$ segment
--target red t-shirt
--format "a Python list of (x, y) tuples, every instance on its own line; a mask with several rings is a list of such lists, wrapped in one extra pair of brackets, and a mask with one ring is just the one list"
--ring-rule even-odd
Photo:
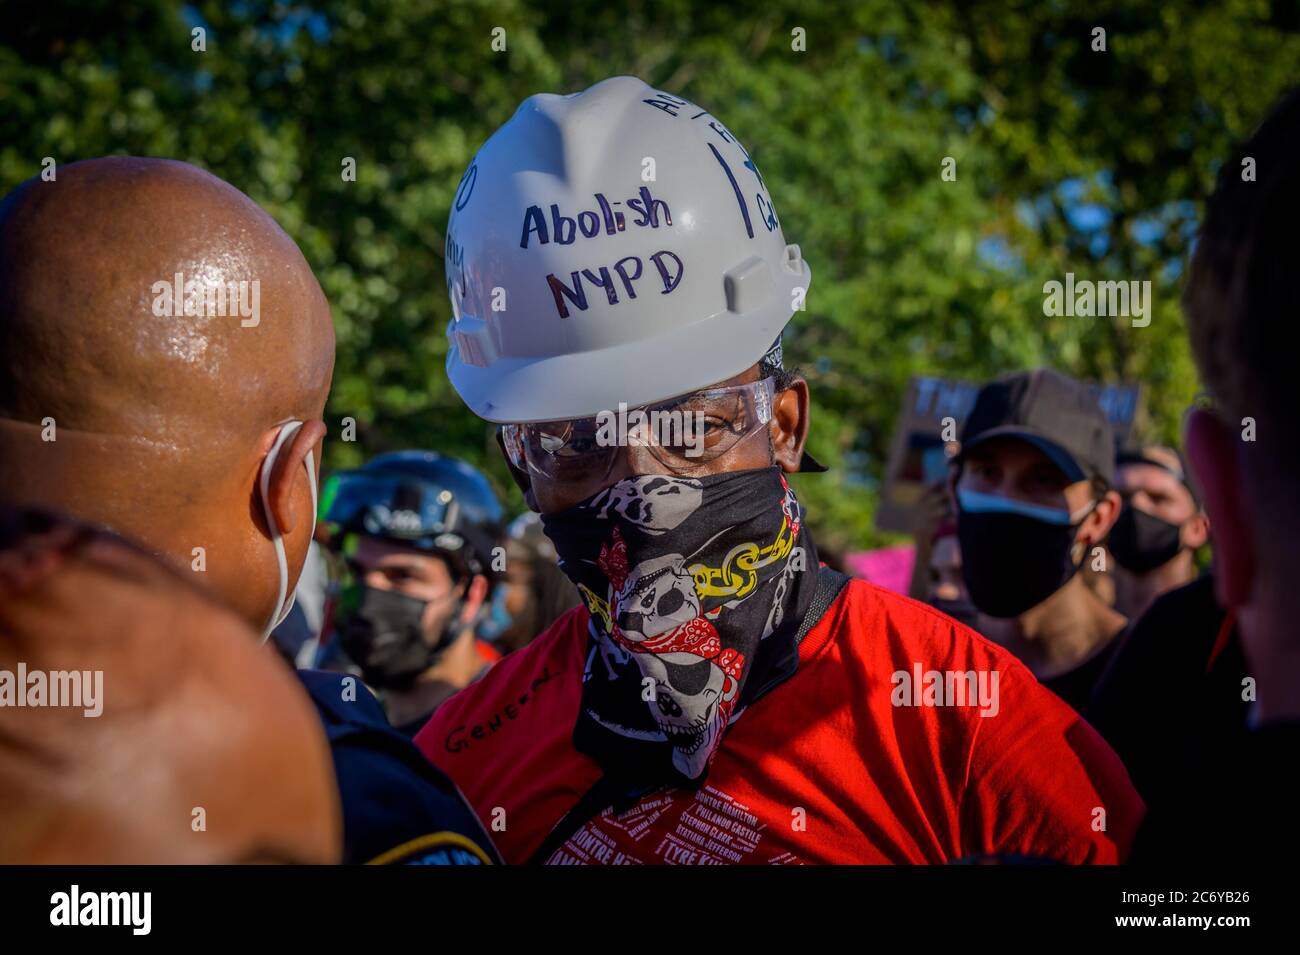
[[(1119, 759), (1091, 727), (1036, 681), (1026, 667), (1004, 650), (928, 606), (854, 579), (804, 640), (797, 673), (742, 712), (727, 732), (702, 789), (665, 788), (649, 794), (620, 816), (608, 809), (583, 825), (548, 861), (555, 863), (938, 863), (981, 854), (1048, 858), (1073, 863), (1114, 863), (1126, 857), (1145, 808)], [(415, 739), (422, 751), (460, 786), (509, 862), (526, 861), (560, 819), (601, 776), (598, 765), (572, 745), (586, 645), (588, 612), (581, 606), (442, 705)]]

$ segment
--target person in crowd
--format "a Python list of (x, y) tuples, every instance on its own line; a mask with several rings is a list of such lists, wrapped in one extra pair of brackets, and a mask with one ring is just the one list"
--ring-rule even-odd
[[(1127, 744), (1134, 766), (1159, 801), (1141, 835), (1137, 857), (1152, 861), (1253, 863), (1290, 859), (1300, 847), (1300, 827), (1294, 805), (1294, 768), (1300, 755), (1300, 598), (1295, 569), (1300, 562), (1300, 432), (1294, 412), (1294, 359), (1297, 334), (1292, 320), (1298, 259), (1292, 229), (1300, 208), (1300, 90), (1289, 91), (1249, 139), (1221, 167), (1196, 244), (1183, 301), (1192, 350), (1208, 394), (1184, 421), (1184, 448), (1214, 535), (1213, 573), (1157, 600), (1112, 668), (1123, 704), (1116, 714), (1157, 714), (1147, 739)], [(1188, 757), (1144, 766), (1145, 755), (1163, 745)]]
[(978, 612), (970, 601), (961, 571), (961, 553), (948, 481), (937, 481), (926, 488), (914, 512), (912, 536), (915, 552), (909, 596), (927, 603), (966, 625), (978, 630)]
[(1112, 571), (1116, 590), (1116, 608), (1131, 620), (1139, 618), (1159, 595), (1191, 582), (1197, 575), (1195, 552), (1209, 541), (1209, 524), (1177, 450), (1160, 445), (1122, 450), (1117, 457), (1116, 470), (1117, 488), (1125, 504), (1108, 538), (1107, 547), (1116, 565)]
[(1079, 572), (1086, 585), (1104, 606), (1116, 608), (1116, 587), (1114, 575), (1111, 568), (1114, 560), (1107, 561), (1103, 558), (1096, 561), (1085, 561)]
[[(908, 593), (911, 598), (928, 602), (935, 582), (935, 577), (932, 567), (932, 550), (941, 538), (955, 533), (955, 526), (952, 501), (946, 478), (932, 482), (926, 486), (911, 515), (911, 537), (915, 553)], [(956, 449), (956, 441), (951, 446)]]
[[(804, 450), (810, 420), (808, 382), (784, 367), (780, 335), (810, 287), (811, 267), (785, 238), (766, 184), (751, 157), (717, 116), (631, 77), (616, 77), (571, 96), (531, 96), (478, 152), (459, 187), (448, 231), (449, 378), (473, 412), (494, 423), (512, 473), (584, 602), (440, 707), (415, 742), (462, 787), (483, 820), (500, 820), (498, 839), (505, 860), (555, 863), (942, 862), (988, 853), (1082, 863), (1122, 860), (1144, 809), (1113, 751), (1013, 656), (932, 608), (823, 567), (793, 484), (797, 473), (823, 469)], [(660, 157), (658, 179), (646, 185), (638, 173), (644, 155)]]
[(935, 529), (929, 551), (929, 588), (924, 599), (932, 606), (968, 626), (978, 630), (978, 612), (969, 598), (962, 572), (962, 558), (955, 520), (950, 519), (943, 522)]
[[(334, 335), (328, 303), (296, 244), (257, 204), (229, 184), (191, 165), (169, 160), (113, 157), (68, 164), (54, 180), (29, 179), (0, 203), (0, 461), (0, 500), (73, 514), (139, 542), (232, 606), (264, 640), (285, 615), (315, 527), (317, 466), (326, 429), (322, 416), (334, 364)], [(344, 861), (492, 861), (492, 843), (451, 783), (387, 725), (373, 697), (341, 675), (301, 671), (298, 678), (313, 699), (330, 742), (343, 809)]]
[(407, 735), (414, 735), (443, 701), (481, 676), (501, 654), (475, 631), (491, 618), (492, 593), (501, 569), (508, 566), (508, 554), (501, 546), (503, 511), (488, 479), (466, 462), (428, 451), (410, 450), (379, 455), (359, 470), (336, 473), (326, 483), (323, 518), (332, 530), (331, 545), (346, 567), (344, 582), (332, 606), (332, 632), (325, 635), (380, 695), (391, 724)]
[(1005, 376), (981, 388), (961, 434), (961, 450), (954, 460), (953, 481), (962, 572), (971, 600), (980, 613), (977, 629), (1019, 656), (1044, 685), (1078, 710), (1085, 703), (1111, 656), (1127, 620), (1098, 597), (1078, 572), (1086, 562), (1105, 558), (1094, 552), (1117, 519), (1121, 500), (1113, 489), (1114, 455), (1110, 427), (1094, 396), (1080, 383), (1052, 370), (1038, 369)]
[(175, 571), (112, 534), (52, 513), (0, 506), (0, 821), (0, 864), (160, 864), (266, 862), (333, 863), (342, 853), (339, 804), (327, 742), (314, 712), (286, 669), (258, 648), (249, 625)]
[(1188, 803), (1188, 779), (1216, 774), (1223, 755), (1249, 743), (1248, 719), (1252, 695), (1246, 691), (1250, 674), (1241, 649), (1235, 614), (1225, 611), (1216, 600), (1214, 577), (1208, 574), (1160, 596), (1129, 628), (1081, 713), (1115, 749), (1153, 814), (1162, 814)]
[(578, 592), (560, 567), (554, 546), (546, 536), (537, 513), (526, 511), (509, 525), (505, 547), (507, 559), (505, 577), (494, 594), (494, 604), (501, 605), (496, 616), (507, 621), (495, 631), (495, 644), (504, 654), (522, 648), (564, 614), (581, 603)]

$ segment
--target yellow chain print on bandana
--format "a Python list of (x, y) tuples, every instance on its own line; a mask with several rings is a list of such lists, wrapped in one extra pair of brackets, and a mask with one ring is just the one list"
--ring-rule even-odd
[[(758, 571), (789, 556), (793, 548), (795, 536), (786, 517), (773, 542), (761, 548), (754, 542), (740, 543), (729, 552), (720, 567), (711, 567), (703, 563), (694, 564), (686, 569), (692, 576), (697, 594), (701, 597), (746, 597), (758, 583)], [(606, 632), (612, 631), (613, 619), (609, 602), (580, 582), (578, 589), (591, 615), (600, 620)]]
[(795, 537), (787, 517), (773, 542), (761, 549), (755, 542), (740, 543), (729, 552), (720, 567), (714, 568), (702, 563), (692, 565), (687, 569), (694, 579), (695, 588), (700, 597), (745, 597), (757, 586), (759, 570), (788, 556), (793, 548)]
[(600, 597), (584, 584), (578, 583), (578, 588), (584, 600), (591, 615), (600, 619), (607, 633), (612, 631), (612, 617), (608, 601)]

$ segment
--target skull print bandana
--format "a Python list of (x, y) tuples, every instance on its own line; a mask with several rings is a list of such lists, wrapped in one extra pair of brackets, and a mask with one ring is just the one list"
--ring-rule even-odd
[(591, 617), (575, 746), (600, 763), (608, 775), (642, 784), (701, 782), (728, 726), (753, 699), (793, 673), (799, 657), (795, 636), (813, 598), (818, 561), (800, 506), (778, 467), (687, 479), (659, 474), (625, 479), (566, 511), (541, 516), (546, 533), (556, 546), (563, 570), (580, 590)]

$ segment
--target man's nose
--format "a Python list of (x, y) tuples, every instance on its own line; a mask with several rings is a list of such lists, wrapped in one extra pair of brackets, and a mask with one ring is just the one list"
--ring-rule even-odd
[(1007, 475), (995, 480), (989, 480), (985, 493), (1009, 500), (1020, 500), (1022, 496), (1019, 485), (1013, 476)]
[(626, 478), (665, 473), (665, 469), (646, 446), (628, 446), (619, 446), (606, 481), (606, 487)]
[(603, 479), (593, 476), (586, 482), (555, 487), (551, 492), (554, 503), (550, 509), (557, 510), (572, 506), (625, 479), (647, 475), (666, 473), (664, 468), (654, 457), (647, 447), (621, 446), (616, 449), (615, 455)]

